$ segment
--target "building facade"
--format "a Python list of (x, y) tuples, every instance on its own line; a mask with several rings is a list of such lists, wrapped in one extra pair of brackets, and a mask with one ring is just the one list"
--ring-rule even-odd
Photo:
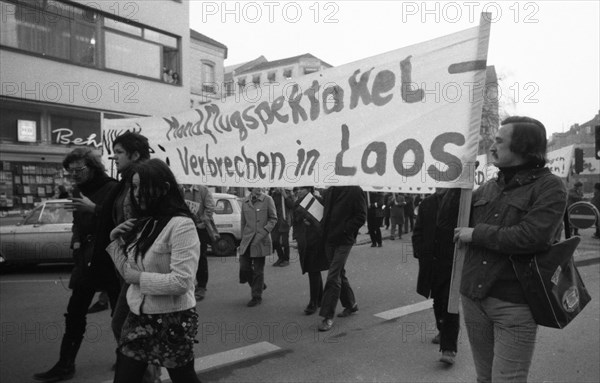
[(103, 1), (0, 0), (0, 208), (30, 208), (35, 203), (53, 196), (56, 185), (70, 183), (60, 164), (65, 155), (76, 146), (86, 146), (102, 150), (101, 124), (104, 119), (155, 115), (189, 109), (191, 84), (190, 55), (189, 5), (187, 1)]
[(583, 191), (588, 197), (592, 195), (594, 184), (600, 182), (600, 160), (595, 158), (595, 126), (600, 125), (600, 110), (593, 119), (581, 124), (574, 124), (567, 132), (561, 133), (553, 133), (548, 143), (548, 152), (572, 145), (575, 147), (583, 150), (583, 171), (578, 174), (574, 172), (574, 160), (573, 163), (571, 174), (566, 181), (569, 188), (576, 182), (579, 181), (583, 183)]
[(190, 29), (190, 66), (192, 74), (191, 77), (191, 97), (190, 106), (194, 108), (204, 103), (223, 98), (224, 70), (224, 61), (227, 57), (227, 47), (221, 43), (212, 39), (211, 38), (196, 31)]
[(260, 88), (261, 84), (277, 82), (283, 82), (308, 74), (320, 71), (333, 66), (308, 53), (302, 55), (271, 61), (266, 60), (263, 56), (249, 62), (233, 66), (226, 68), (225, 79), (225, 97), (240, 95), (249, 87), (254, 88)]

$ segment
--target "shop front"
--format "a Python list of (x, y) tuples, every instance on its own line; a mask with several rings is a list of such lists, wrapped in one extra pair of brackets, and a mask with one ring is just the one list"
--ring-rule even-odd
[(68, 175), (62, 166), (62, 161), (67, 153), (76, 147), (83, 146), (101, 150), (101, 112), (89, 110), (70, 108), (49, 104), (16, 100), (0, 99), (0, 210), (26, 210), (47, 199), (57, 198), (58, 185), (64, 185), (67, 191), (71, 190), (72, 184)]

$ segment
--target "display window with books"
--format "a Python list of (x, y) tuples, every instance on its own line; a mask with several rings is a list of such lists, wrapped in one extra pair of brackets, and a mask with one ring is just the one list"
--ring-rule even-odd
[(58, 198), (57, 190), (59, 185), (63, 185), (69, 191), (72, 186), (71, 182), (61, 164), (55, 163), (31, 163), (7, 161), (1, 161), (0, 166), (0, 208), (5, 209), (28, 209), (32, 208), (37, 204), (46, 200)]

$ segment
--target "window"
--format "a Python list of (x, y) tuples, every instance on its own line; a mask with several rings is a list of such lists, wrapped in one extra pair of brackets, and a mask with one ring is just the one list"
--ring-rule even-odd
[(40, 205), (34, 209), (24, 221), (23, 224), (26, 225), (30, 225), (37, 224), (40, 218), (40, 215), (42, 211), (44, 205)]
[(235, 82), (232, 81), (224, 83), (225, 93), (225, 97), (233, 95), (235, 91), (234, 83)]
[(202, 91), (209, 93), (215, 93), (215, 74), (214, 63), (204, 62), (202, 64)]
[(305, 67), (304, 70), (304, 75), (309, 74), (317, 72), (320, 69), (316, 67)]
[(219, 200), (218, 200), (216, 204), (214, 213), (220, 215), (228, 214), (232, 214), (233, 213), (233, 209), (229, 200), (221, 199)]
[(255, 74), (252, 79), (253, 83), (254, 84), (258, 86), (260, 85), (260, 83), (261, 75), (259, 74)]
[(107, 69), (159, 80), (163, 77), (163, 73), (169, 70), (168, 83), (180, 84), (181, 53), (179, 46), (179, 38), (130, 22), (121, 21), (108, 14), (74, 4), (47, 0), (38, 0), (11, 2), (0, 0), (0, 46), (28, 52), (48, 58), (101, 69)]
[(269, 75), (267, 77), (269, 82), (275, 82), (276, 78), (276, 72), (274, 71), (267, 74)]
[(292, 78), (293, 72), (293, 70), (291, 69), (285, 69), (283, 73), (283, 77), (288, 80)]
[(242, 91), (243, 91), (246, 85), (246, 81), (245, 77), (243, 78), (238, 78), (238, 85), (240, 93)]

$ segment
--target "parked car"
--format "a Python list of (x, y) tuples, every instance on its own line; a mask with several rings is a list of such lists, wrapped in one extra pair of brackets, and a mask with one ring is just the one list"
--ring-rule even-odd
[(214, 242), (211, 247), (213, 254), (220, 256), (226, 256), (235, 255), (235, 250), (241, 241), (241, 199), (235, 195), (224, 193), (213, 193), (213, 197), (216, 205), (215, 211), (213, 216), (215, 223), (220, 235), (220, 239)]
[(73, 217), (70, 205), (71, 201), (66, 199), (50, 200), (43, 202), (26, 215), (22, 221), (16, 225), (0, 226), (0, 264), (20, 264), (59, 263), (72, 262), (70, 247), (72, 232), (71, 232)]

